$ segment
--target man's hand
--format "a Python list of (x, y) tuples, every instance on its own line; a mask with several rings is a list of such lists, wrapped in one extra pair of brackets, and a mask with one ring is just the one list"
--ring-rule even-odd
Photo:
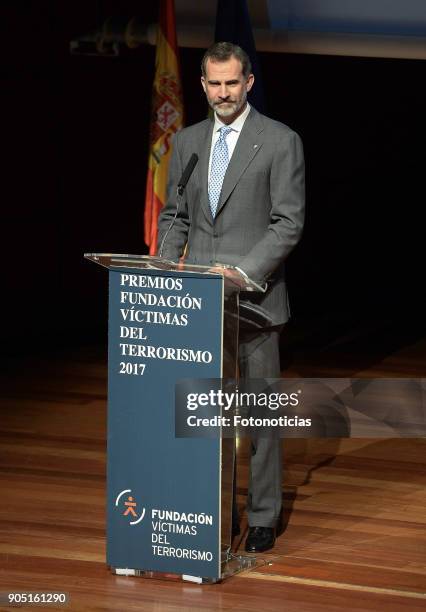
[(244, 289), (247, 285), (246, 281), (241, 273), (234, 269), (230, 268), (223, 268), (219, 266), (214, 266), (207, 271), (216, 274), (220, 274), (226, 277), (240, 289)]

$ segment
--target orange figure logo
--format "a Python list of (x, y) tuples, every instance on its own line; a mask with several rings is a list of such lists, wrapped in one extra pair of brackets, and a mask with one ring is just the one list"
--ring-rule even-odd
[(127, 508), (123, 513), (124, 517), (132, 513), (133, 517), (137, 517), (137, 515), (134, 509), (137, 505), (132, 496), (128, 496), (128, 501), (124, 502), (124, 505), (128, 507)]

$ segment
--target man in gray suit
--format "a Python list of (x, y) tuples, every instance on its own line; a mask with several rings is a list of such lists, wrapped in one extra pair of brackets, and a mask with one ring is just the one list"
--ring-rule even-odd
[[(159, 240), (164, 258), (178, 260), (186, 250), (186, 262), (211, 266), (217, 263), (234, 265), (241, 273), (267, 287), (266, 293), (240, 293), (240, 300), (264, 314), (265, 325), (256, 331), (240, 329), (239, 356), (240, 375), (245, 378), (278, 378), (280, 374), (279, 349), (279, 332), (290, 316), (284, 272), (284, 261), (300, 239), (304, 218), (304, 164), (302, 144), (298, 135), (285, 125), (265, 117), (247, 103), (247, 93), (252, 88), (254, 81), (249, 58), (241, 48), (230, 43), (217, 43), (208, 49), (203, 58), (201, 83), (209, 104), (214, 111), (214, 120), (207, 119), (175, 134), (169, 174), (167, 202), (159, 218)], [(260, 438), (252, 441), (252, 450), (247, 507), (249, 528), (245, 549), (250, 552), (263, 552), (274, 545), (282, 501), (281, 466), (281, 447), (278, 439)], [(175, 221), (177, 183), (193, 152), (200, 159), (190, 178)], [(223, 273), (237, 280), (233, 271), (224, 269)]]

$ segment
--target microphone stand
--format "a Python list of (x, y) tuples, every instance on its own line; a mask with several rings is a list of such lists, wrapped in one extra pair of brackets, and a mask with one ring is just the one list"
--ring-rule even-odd
[(161, 259), (163, 250), (166, 239), (170, 231), (176, 220), (179, 210), (181, 200), (185, 187), (182, 185), (178, 185), (176, 192), (176, 210), (174, 216), (171, 221), (168, 228), (163, 237), (158, 254)]

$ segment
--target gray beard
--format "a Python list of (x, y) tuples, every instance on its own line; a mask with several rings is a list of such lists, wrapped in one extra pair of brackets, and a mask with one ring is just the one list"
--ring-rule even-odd
[(222, 105), (213, 105), (213, 109), (214, 109), (218, 116), (227, 117), (232, 115), (236, 113), (239, 109), (236, 103), (229, 103), (229, 106), (225, 107)]
[(243, 98), (241, 100), (239, 104), (235, 102), (227, 103), (230, 105), (225, 108), (224, 109), (221, 105), (217, 105), (213, 103), (209, 103), (211, 107), (216, 113), (220, 117), (228, 117), (236, 113), (243, 107), (246, 102), (247, 98), (247, 92), (244, 92)]

